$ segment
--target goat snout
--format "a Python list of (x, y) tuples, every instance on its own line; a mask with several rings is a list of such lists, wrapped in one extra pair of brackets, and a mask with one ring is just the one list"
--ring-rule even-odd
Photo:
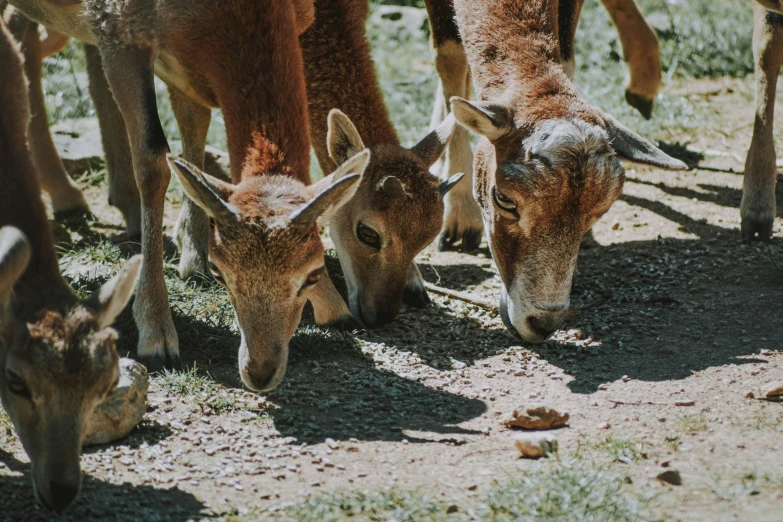
[(61, 513), (75, 498), (79, 494), (79, 484), (63, 483), (51, 481), (49, 485), (49, 497), (46, 503), (50, 508), (59, 513)]
[(266, 361), (260, 364), (247, 364), (240, 371), (242, 380), (245, 385), (252, 390), (259, 392), (272, 390), (281, 382), (285, 374), (285, 364), (281, 365), (276, 362), (270, 361)]
[(532, 342), (542, 342), (548, 339), (564, 322), (564, 312), (538, 312), (525, 317), (525, 324), (535, 337), (541, 340), (529, 339)]

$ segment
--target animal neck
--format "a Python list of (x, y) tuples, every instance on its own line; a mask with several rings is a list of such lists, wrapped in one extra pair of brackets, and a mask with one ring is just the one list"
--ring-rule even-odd
[(518, 117), (528, 121), (565, 117), (586, 110), (573, 85), (561, 68), (558, 38), (558, 2), (553, 0), (482, 0), (476, 1), (458, 0), (455, 4), (458, 22), (480, 99), (506, 102), (515, 108)]
[(245, 18), (238, 20), (230, 38), (212, 39), (203, 60), (212, 66), (209, 75), (225, 120), (233, 183), (239, 183), (243, 178), (264, 174), (283, 174), (309, 185), (309, 122), (301, 55), (295, 28), (294, 10), (290, 2), (264, 2), (264, 12), (256, 15), (245, 13)]
[(339, 109), (349, 117), (356, 127), (365, 145), (392, 144), (399, 145), (399, 141), (385, 105), (374, 67), (365, 33), (365, 25), (368, 12), (367, 3), (353, 0), (315, 0), (315, 21), (300, 38), (304, 60), (311, 125), (311, 142), (324, 172), (330, 172), (338, 166), (329, 158), (327, 149), (328, 113), (333, 108)]
[[(46, 289), (71, 291), (60, 274), (58, 262), (54, 247), (53, 236), (41, 195), (37, 172), (32, 162), (26, 142), (26, 126), (12, 110), (0, 111), (0, 187), (0, 227), (13, 226), (23, 232), (31, 245), (31, 256), (27, 269), (15, 286), (15, 294), (21, 298), (30, 293), (34, 294)], [(0, 98), (4, 94), (0, 88)]]

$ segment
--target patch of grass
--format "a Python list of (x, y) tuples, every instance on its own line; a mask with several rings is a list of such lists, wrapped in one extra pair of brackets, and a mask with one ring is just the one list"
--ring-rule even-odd
[(491, 487), (478, 499), (466, 501), (448, 501), (435, 498), (425, 493), (393, 489), (371, 493), (353, 491), (306, 497), (304, 501), (285, 507), (270, 518), (285, 521), (329, 522), (350, 519), (358, 522), (393, 521), (431, 521), (436, 522), (474, 520), (508, 521), (527, 520), (540, 522), (591, 521), (611, 521), (615, 522), (652, 520), (645, 510), (648, 499), (632, 489), (622, 477), (612, 475), (604, 471), (573, 462), (566, 462), (540, 468)]
[(182, 371), (164, 371), (161, 383), (164, 389), (172, 394), (190, 397), (196, 404), (208, 407), (216, 413), (241, 409), (234, 390), (230, 390), (218, 384), (207, 374), (200, 373), (195, 364), (192, 368)]
[(645, 452), (643, 443), (629, 440), (616, 438), (612, 436), (608, 437), (600, 441), (594, 443), (594, 447), (602, 453), (609, 456), (614, 461), (628, 463), (645, 459), (647, 456)]
[(697, 415), (687, 415), (679, 418), (677, 422), (683, 431), (690, 434), (701, 432), (707, 430), (707, 422), (705, 417), (702, 413)]

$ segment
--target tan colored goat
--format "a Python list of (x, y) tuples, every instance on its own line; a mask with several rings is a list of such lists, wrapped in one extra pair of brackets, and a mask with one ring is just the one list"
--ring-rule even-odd
[[(658, 51), (658, 40), (632, 0), (601, 0), (615, 24), (621, 41), (623, 56), (629, 67), (629, 80), (625, 93), (627, 102), (638, 110), (647, 118), (651, 117), (653, 103), (661, 83), (661, 66)], [(466, 129), (457, 129), (441, 160), (431, 170), (443, 180), (461, 172), (466, 173), (464, 181), (445, 197), (445, 219), (438, 246), (442, 251), (460, 240), (462, 250), (470, 252), (478, 248), (482, 235), (481, 210), (473, 197), (472, 188), (473, 155), (470, 146), (470, 139)], [(451, 112), (450, 100), (453, 95), (468, 99), (471, 91), (471, 75), (459, 31), (454, 21), (453, 0), (425, 0), (430, 19), (432, 43), (435, 53), (435, 62), (439, 80), (431, 122), (434, 128)], [(560, 44), (560, 57), (565, 72), (572, 80), (575, 69), (574, 54), (574, 36), (583, 1), (566, 0), (561, 3), (556, 23)]]
[[(625, 171), (617, 156), (666, 168), (687, 168), (682, 162), (670, 157), (608, 115), (582, 101), (563, 69), (560, 48), (565, 35), (559, 34), (558, 17), (560, 9), (578, 10), (564, 0), (454, 0), (455, 16), (449, 15), (450, 0), (431, 1), (430, 6), (434, 41), (458, 50), (463, 44), (480, 101), (472, 102), (460, 97), (451, 97), (451, 106), (458, 121), (481, 136), (474, 163), (474, 195), (480, 207), (491, 250), (502, 279), (501, 315), (508, 327), (530, 342), (542, 342), (561, 326), (568, 308), (571, 285), (581, 238), (621, 194)], [(440, 67), (444, 86), (454, 82), (447, 67)], [(453, 77), (463, 78), (465, 66), (459, 64)]]
[[(162, 211), (170, 174), (166, 159), (169, 149), (157, 114), (152, 70), (168, 84), (172, 106), (182, 134), (185, 161), (169, 160), (189, 196), (211, 216), (208, 236), (210, 269), (227, 289), (235, 309), (242, 336), (239, 356), (241, 377), (247, 386), (256, 390), (273, 388), (285, 373), (288, 342), (298, 324), (305, 301), (311, 299), (319, 324), (350, 319), (350, 312), (323, 269), (323, 250), (316, 221), (319, 215), (330, 212), (351, 198), (369, 155), (359, 155), (323, 181), (309, 188), (309, 135), (305, 88), (298, 37), (312, 22), (312, 1), (220, 1), (156, 0), (139, 5), (115, 0), (89, 0), (66, 2), (47, 0), (14, 0), (10, 3), (33, 20), (98, 48), (93, 60), (102, 66), (127, 131), (141, 203), (142, 251), (146, 258), (133, 311), (140, 333), (138, 354), (152, 370), (178, 364), (179, 352), (162, 270)], [(233, 185), (224, 183), (201, 172), (211, 107), (221, 107), (226, 124)]]
[(5, 75), (0, 87), (0, 184), (3, 188), (0, 192), (0, 398), (31, 461), (33, 481), (37, 497), (47, 506), (57, 511), (64, 509), (78, 494), (81, 483), (80, 459), (82, 443), (93, 411), (115, 387), (119, 376), (116, 333), (110, 326), (132, 295), (141, 265), (141, 256), (137, 256), (126, 263), (120, 274), (106, 284), (89, 300), (79, 301), (60, 275), (51, 232), (41, 198), (36, 169), (31, 159), (26, 138), (30, 117), (21, 57), (4, 24), (0, 20), (0, 69)]

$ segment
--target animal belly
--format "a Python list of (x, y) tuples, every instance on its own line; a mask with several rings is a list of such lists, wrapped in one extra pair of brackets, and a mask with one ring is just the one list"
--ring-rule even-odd
[(195, 102), (206, 107), (215, 108), (219, 107), (214, 93), (210, 88), (206, 78), (189, 69), (182, 66), (176, 58), (163, 54), (155, 62), (155, 74), (169, 86), (177, 89)]
[(89, 44), (95, 44), (94, 36), (84, 15), (84, 7), (81, 0), (12, 0), (8, 2), (30, 19), (48, 28), (53, 29)]

